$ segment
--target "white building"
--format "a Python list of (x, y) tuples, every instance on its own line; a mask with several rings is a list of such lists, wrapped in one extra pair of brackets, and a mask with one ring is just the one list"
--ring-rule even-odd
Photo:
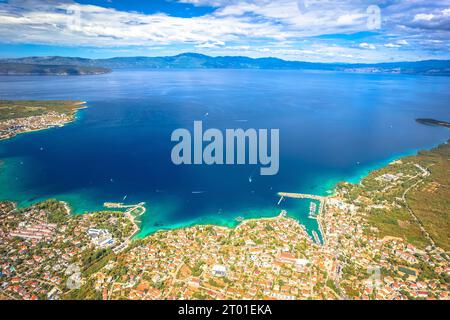
[(212, 269), (212, 272), (214, 276), (222, 277), (226, 277), (227, 275), (227, 271), (225, 266), (221, 265), (214, 265)]

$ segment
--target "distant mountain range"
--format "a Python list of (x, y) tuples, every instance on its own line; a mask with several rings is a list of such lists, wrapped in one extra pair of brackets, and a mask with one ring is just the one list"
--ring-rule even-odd
[(185, 53), (174, 56), (162, 57), (121, 57), (105, 59), (91, 59), (53, 56), (43, 57), (31, 57), (12, 59), (0, 59), (0, 70), (6, 64), (14, 64), (18, 69), (20, 65), (37, 66), (43, 66), (50, 71), (50, 67), (60, 66), (68, 70), (69, 66), (88, 68), (103, 68), (101, 69), (73, 69), (82, 72), (95, 72), (103, 73), (108, 71), (104, 69), (220, 69), (266, 69), (289, 70), (322, 70), (367, 73), (389, 73), (435, 75), (450, 76), (450, 60), (432, 60), (413, 62), (399, 62), (368, 64), (328, 63), (319, 63), (295, 61), (288, 61), (276, 58), (259, 58), (255, 59), (241, 56), (234, 56), (212, 57), (205, 55), (193, 53)]
[(83, 66), (75, 65), (38, 64), (20, 63), (14, 63), (8, 62), (6, 63), (0, 62), (0, 75), (59, 75), (63, 76), (70, 75), (94, 75), (107, 73), (112, 71), (106, 68), (100, 67)]

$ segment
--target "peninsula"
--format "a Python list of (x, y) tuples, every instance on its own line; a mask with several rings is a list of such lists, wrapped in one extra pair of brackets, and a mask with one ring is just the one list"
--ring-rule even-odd
[(421, 124), (433, 126), (442, 126), (450, 129), (450, 124), (449, 122), (432, 119), (426, 119), (418, 118), (420, 119), (416, 119), (416, 123), (417, 122)]
[(7, 139), (16, 136), (17, 134), (46, 129), (54, 127), (62, 126), (74, 120), (76, 111), (86, 107), (85, 102), (79, 101), (24, 101), (0, 100), (0, 140)]

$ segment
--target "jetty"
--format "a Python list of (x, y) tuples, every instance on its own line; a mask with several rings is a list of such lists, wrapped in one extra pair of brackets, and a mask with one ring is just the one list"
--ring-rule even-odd
[(326, 201), (326, 197), (322, 196), (314, 195), (310, 194), (294, 193), (282, 192), (278, 192), (278, 196), (285, 198), (305, 199), (318, 200), (320, 203), (319, 209), (317, 215), (321, 214), (324, 207)]
[(278, 196), (283, 197), (289, 198), (306, 199), (311, 199), (315, 200), (324, 201), (326, 197), (309, 194), (293, 193), (282, 192), (278, 192)]

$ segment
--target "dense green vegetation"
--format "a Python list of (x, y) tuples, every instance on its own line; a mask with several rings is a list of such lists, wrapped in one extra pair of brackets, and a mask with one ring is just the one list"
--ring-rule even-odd
[(45, 101), (23, 100), (20, 101), (8, 100), (0, 100), (0, 121), (41, 115), (52, 112), (69, 115), (74, 113), (78, 109), (82, 103), (81, 101), (70, 101), (72, 100), (64, 101), (53, 100)]
[(408, 242), (420, 248), (423, 248), (430, 244), (421, 231), (418, 225), (414, 221), (406, 209), (402, 208), (403, 209), (390, 210), (390, 211), (374, 209), (368, 217), (369, 223), (377, 227), (379, 231), (378, 236), (381, 238), (388, 236), (396, 237), (404, 239)]
[(126, 218), (122, 212), (118, 211), (101, 211), (90, 214), (90, 219), (93, 226), (94, 224), (96, 228), (103, 229), (107, 229), (111, 233), (114, 238), (118, 239), (122, 239), (128, 236), (130, 236), (133, 231), (133, 224)]
[(35, 205), (36, 209), (40, 210), (44, 210), (47, 214), (47, 218), (49, 223), (55, 223), (57, 224), (65, 222), (70, 217), (63, 203), (54, 199), (50, 199), (43, 202), (39, 203)]
[(446, 251), (450, 250), (450, 144), (444, 144), (435, 149), (428, 151), (420, 152), (418, 156), (411, 158), (412, 161), (417, 161), (424, 166), (428, 167), (431, 173), (422, 184), (412, 190), (407, 196), (407, 203), (429, 234), (435, 243)]
[[(367, 218), (370, 225), (376, 227), (379, 237), (389, 236), (401, 238), (418, 247), (423, 248), (431, 244), (420, 228), (421, 225), (431, 237), (436, 245), (448, 251), (450, 246), (450, 144), (444, 144), (432, 150), (420, 152), (417, 156), (403, 158), (402, 163), (394, 164), (373, 172), (363, 180), (361, 185), (343, 185), (339, 188), (348, 188), (347, 197), (354, 201), (362, 198), (373, 199), (375, 204), (388, 207), (368, 208), (369, 214)], [(383, 174), (393, 174), (403, 177), (396, 183), (384, 183), (376, 178)], [(426, 169), (431, 173), (425, 177), (421, 176), (417, 164)], [(409, 210), (411, 210), (419, 222), (414, 219)], [(406, 203), (401, 199), (406, 191), (405, 195)], [(359, 203), (362, 207), (366, 205)]]
[(86, 250), (81, 257), (82, 268), (82, 272), (84, 276), (88, 277), (98, 271), (106, 265), (110, 259), (114, 256), (111, 249), (96, 249), (92, 248)]
[(200, 276), (202, 272), (202, 267), (204, 263), (200, 261), (199, 261), (197, 262), (196, 262), (194, 266), (191, 269), (192, 275), (196, 277)]

